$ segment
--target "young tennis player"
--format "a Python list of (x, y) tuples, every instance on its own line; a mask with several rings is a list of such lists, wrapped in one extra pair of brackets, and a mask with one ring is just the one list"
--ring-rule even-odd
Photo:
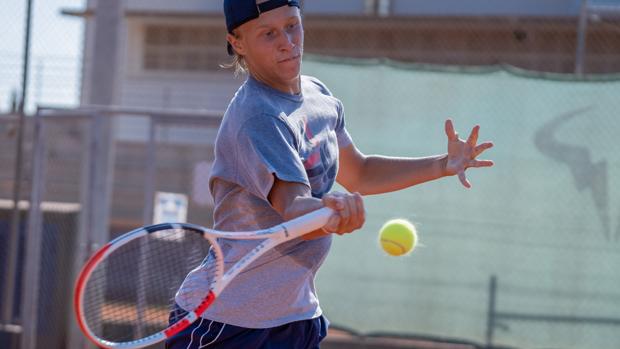
[[(325, 228), (283, 245), (268, 253), (239, 275), (197, 322), (167, 342), (167, 348), (318, 348), (321, 340), (326, 336), (328, 323), (322, 314), (314, 284), (315, 275), (329, 251), (333, 233), (342, 234), (357, 230), (364, 224), (365, 216), (362, 195), (390, 192), (442, 177), (457, 174), (464, 186), (470, 186), (465, 174), (466, 168), (491, 166), (493, 162), (475, 159), (492, 143), (477, 144), (478, 127), (474, 128), (467, 142), (459, 139), (449, 119), (446, 123), (448, 154), (422, 158), (398, 158), (364, 155), (355, 146), (346, 128), (342, 103), (316, 78), (300, 75), (303, 46), (303, 29), (298, 0), (224, 0), (228, 47), (237, 69), (247, 70), (249, 76), (229, 104), (216, 140), (215, 159), (210, 186), (215, 201), (214, 226), (217, 230), (242, 231), (266, 228), (324, 206), (334, 209), (336, 213)], [(226, 262), (234, 262), (252, 248), (255, 242), (237, 242), (223, 243)], [(185, 309), (192, 309), (190, 288), (182, 286), (176, 297), (178, 307), (171, 314), (172, 319), (185, 314)], [(187, 276), (186, 282), (196, 283), (200, 273), (199, 267)], [(348, 192), (329, 192), (336, 179)]]

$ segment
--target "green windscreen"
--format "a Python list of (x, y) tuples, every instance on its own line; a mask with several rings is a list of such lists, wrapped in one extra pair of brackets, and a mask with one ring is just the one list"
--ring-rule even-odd
[[(384, 333), (406, 336), (438, 337), (488, 344), (533, 348), (620, 348), (620, 78), (612, 76), (576, 79), (566, 76), (540, 76), (509, 68), (457, 69), (399, 65), (382, 62), (339, 61), (310, 57), (304, 61), (303, 74), (318, 77), (345, 106), (346, 126), (358, 148), (365, 154), (417, 157), (445, 153), (447, 144), (443, 120), (452, 118), (461, 138), (466, 138), (474, 125), (481, 124), (480, 141), (493, 141), (495, 146), (479, 158), (494, 160), (495, 166), (489, 169), (471, 169), (466, 172), (474, 188), (466, 190), (455, 177), (445, 178), (398, 192), (365, 197), (367, 221), (362, 231), (334, 239), (333, 249), (318, 276), (317, 285), (322, 307), (331, 323), (367, 334)], [(421, 244), (407, 257), (389, 257), (379, 248), (377, 231), (386, 220), (397, 217), (410, 219), (417, 226)]]

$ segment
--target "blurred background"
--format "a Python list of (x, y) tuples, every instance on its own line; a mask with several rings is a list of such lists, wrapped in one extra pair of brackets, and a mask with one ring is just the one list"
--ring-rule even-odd
[[(445, 153), (444, 119), (451, 117), (463, 138), (476, 123), (481, 125), (481, 140), (493, 140), (495, 147), (483, 155), (497, 163), (493, 169), (468, 171), (474, 189), (464, 190), (456, 178), (447, 178), (399, 192), (366, 198), (368, 220), (361, 232), (334, 239), (333, 249), (316, 281), (322, 306), (333, 326), (324, 348), (620, 348), (620, 188), (614, 178), (620, 178), (617, 135), (620, 130), (620, 0), (304, 0), (305, 49), (303, 73), (320, 78), (345, 105), (347, 129), (362, 152), (401, 156), (422, 156)], [(244, 79), (219, 66), (227, 61), (221, 0), (12, 0), (2, 3), (0, 49), (0, 348), (89, 348), (75, 324), (71, 306), (73, 281), (80, 266), (94, 249), (120, 233), (160, 220), (182, 220), (210, 227), (213, 202), (208, 189), (214, 138), (226, 105)], [(417, 224), (422, 246), (408, 257), (390, 258), (378, 248), (377, 233), (384, 221), (399, 216)]]

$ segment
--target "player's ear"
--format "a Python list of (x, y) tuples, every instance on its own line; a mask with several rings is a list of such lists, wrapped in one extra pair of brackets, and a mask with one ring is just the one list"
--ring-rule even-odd
[(241, 56), (245, 55), (245, 47), (243, 42), (240, 38), (240, 36), (235, 33), (232, 34), (228, 33), (226, 37), (227, 40), (233, 48), (236, 53)]

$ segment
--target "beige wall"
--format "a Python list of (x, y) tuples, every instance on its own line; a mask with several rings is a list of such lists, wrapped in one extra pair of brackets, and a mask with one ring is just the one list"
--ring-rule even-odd
[[(334, 56), (370, 58), (385, 57), (401, 61), (433, 64), (476, 65), (507, 64), (530, 70), (550, 72), (570, 73), (574, 72), (576, 43), (576, 19), (483, 17), (397, 17), (385, 18), (362, 16), (331, 16), (309, 15), (305, 17), (306, 52)], [(151, 14), (128, 12), (125, 17), (126, 29), (121, 35), (118, 96), (117, 103), (124, 106), (162, 108), (182, 108), (223, 110), (241, 81), (233, 78), (232, 73), (215, 67), (202, 71), (150, 71), (144, 68), (144, 43), (145, 27), (149, 25), (196, 27), (204, 28), (214, 38), (205, 47), (217, 56), (217, 63), (226, 63), (224, 21), (221, 15), (187, 14)], [(620, 72), (620, 33), (617, 22), (591, 22), (589, 26), (585, 64), (585, 73), (607, 73)], [(87, 25), (86, 32), (82, 97), (86, 96), (93, 83), (90, 79), (91, 61), (96, 53), (92, 52), (92, 25)], [(147, 6), (135, 0), (129, 6)], [(186, 5), (199, 3), (189, 1)], [(153, 5), (164, 4), (163, 0)]]
[[(503, 63), (530, 70), (566, 73), (573, 73), (577, 38), (575, 20), (558, 19), (480, 18), (420, 18), (404, 17), (368, 20), (357, 17), (328, 18), (310, 17), (305, 20), (306, 42), (306, 52), (338, 56), (369, 57), (386, 57), (401, 61), (436, 64), (465, 65), (486, 65)], [(605, 73), (620, 72), (620, 32), (616, 24), (604, 23), (591, 23), (589, 27), (585, 65), (585, 73)]]
[(129, 10), (142, 10), (155, 11), (178, 12), (202, 12), (200, 13), (208, 12), (221, 13), (223, 5), (223, 0), (184, 0), (180, 1), (162, 0), (126, 0), (126, 8)]
[(125, 57), (124, 62), (125, 71), (122, 75), (120, 93), (120, 103), (124, 106), (174, 109), (183, 108), (216, 110), (224, 111), (230, 99), (242, 81), (235, 79), (230, 71), (220, 69), (216, 66), (207, 71), (179, 71), (149, 70), (144, 68), (144, 44), (145, 30), (148, 25), (169, 26), (181, 26), (206, 27), (219, 31), (217, 35), (223, 39), (216, 41), (220, 45), (212, 49), (222, 52), (220, 62), (224, 63), (226, 58), (224, 32), (220, 27), (221, 23), (207, 20), (187, 19), (182, 20), (143, 18), (130, 18), (128, 22), (128, 31)]
[[(573, 20), (485, 18), (419, 18), (403, 17), (386, 19), (357, 17), (310, 17), (305, 18), (306, 41), (305, 46), (307, 53), (363, 58), (386, 57), (400, 61), (435, 64), (464, 65), (478, 65), (507, 64), (530, 70), (550, 72), (570, 73), (574, 71), (576, 45), (576, 27)], [(217, 54), (220, 64), (228, 60), (224, 52), (225, 32), (219, 17), (200, 18), (133, 18), (129, 20), (128, 35), (121, 96), (120, 100), (123, 105), (177, 108), (181, 107), (223, 110), (228, 100), (241, 81), (233, 79), (231, 72), (214, 67), (208, 71), (197, 72), (167, 71), (149, 72), (142, 68), (144, 28), (149, 24), (207, 27), (212, 36), (222, 39), (210, 43), (210, 49)], [(589, 30), (585, 70), (588, 73), (610, 73), (620, 71), (620, 33), (615, 26), (592, 23)]]

